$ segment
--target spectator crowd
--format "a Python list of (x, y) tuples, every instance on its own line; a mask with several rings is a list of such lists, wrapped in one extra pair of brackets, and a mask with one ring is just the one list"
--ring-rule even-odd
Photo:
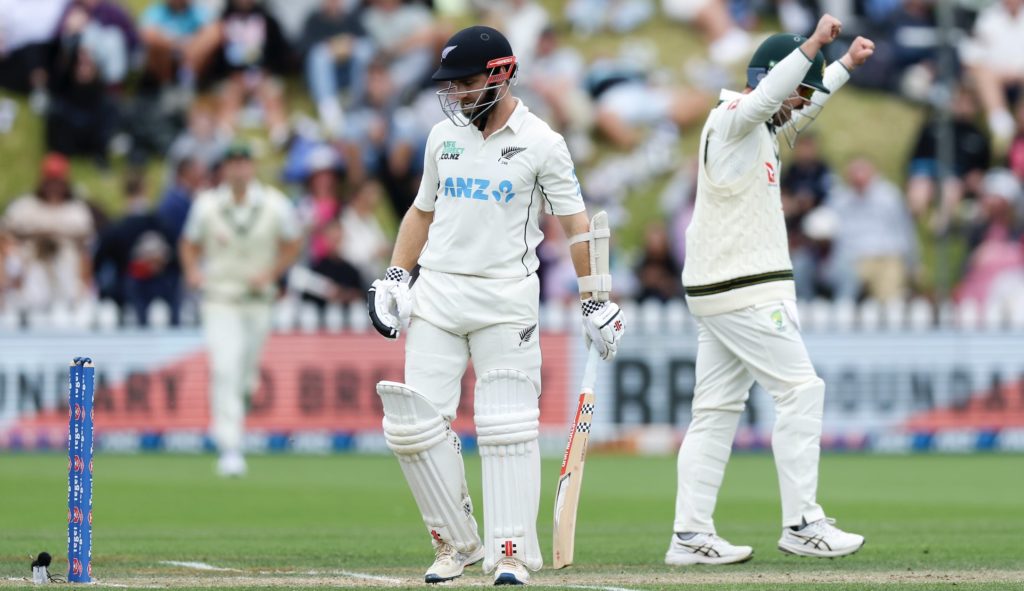
[[(281, 163), (278, 177), (263, 179), (286, 188), (301, 215), (306, 237), (300, 268), (282, 288), (319, 304), (360, 302), (367, 285), (385, 269), (392, 247), (390, 225), (410, 205), (417, 189), (427, 133), (441, 117), (430, 74), (456, 24), (472, 19), (507, 32), (524, 73), (514, 92), (564, 136), (579, 166), (585, 199), (621, 224), (631, 215), (625, 197), (652, 178), (667, 179), (661, 202), (662, 219), (648, 224), (637, 248), (612, 253), (617, 292), (642, 300), (681, 299), (680, 271), (685, 263), (684, 236), (695, 196), (696, 163), (677, 152), (681, 131), (701, 126), (721, 87), (735, 88), (736, 74), (760, 39), (758, 20), (770, 9), (788, 31), (809, 32), (822, 8), (813, 0), (783, 0), (768, 4), (744, 0), (574, 0), (562, 3), (513, 0), (158, 0), (132, 4), (115, 0), (0, 0), (0, 87), (21, 96), (45, 129), (36, 185), (24, 195), (6, 195), (0, 225), (0, 310), (32, 312), (104, 299), (119, 303), (127, 322), (145, 324), (151, 302), (164, 301), (175, 324), (188, 296), (176, 250), (192, 200), (199, 191), (219, 184), (222, 153), (239, 137), (249, 138), (266, 162)], [(876, 59), (857, 71), (852, 82), (914, 102), (927, 113), (899, 179), (883, 176), (869, 146), (841, 165), (822, 156), (821, 135), (804, 134), (785, 163), (781, 187), (799, 298), (896, 300), (932, 291), (925, 270), (926, 243), (957, 236), (967, 247), (952, 297), (1005, 304), (1022, 298), (1024, 266), (1024, 0), (995, 0), (957, 5), (957, 43), (942, 45), (933, 0), (870, 0), (827, 4), (845, 24), (844, 37), (863, 34), (877, 40)], [(695, 31), (708, 51), (671, 66), (685, 72), (685, 84), (666, 73), (649, 41), (632, 32), (659, 17)], [(71, 159), (107, 171), (116, 157), (129, 164), (116, 217), (76, 194)], [(577, 296), (573, 268), (557, 224), (544, 223), (548, 241), (540, 248), (543, 299), (569, 301)], [(627, 36), (619, 48), (587, 60), (571, 41), (602, 34)], [(944, 105), (952, 115), (953, 165), (942, 165), (939, 128)], [(935, 91), (944, 64), (951, 64), (958, 86), (946, 95)], [(160, 188), (147, 184), (145, 169), (164, 167)]]

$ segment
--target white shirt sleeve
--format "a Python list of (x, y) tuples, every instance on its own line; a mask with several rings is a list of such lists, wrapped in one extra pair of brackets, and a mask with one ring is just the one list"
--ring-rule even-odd
[(548, 213), (561, 216), (572, 215), (584, 211), (585, 207), (575, 169), (564, 138), (559, 134), (547, 157), (542, 160), (538, 174), (538, 182), (544, 201), (544, 207)]
[(204, 214), (209, 197), (204, 197), (205, 193), (200, 193), (195, 199), (189, 210), (183, 229), (181, 236), (182, 239), (196, 244), (202, 240), (205, 225), (203, 220)]
[(832, 95), (844, 86), (850, 80), (850, 71), (837, 60), (826, 68), (823, 78), (824, 86), (829, 89), (830, 93), (814, 92), (810, 100), (811, 104), (806, 106), (802, 109), (794, 112), (792, 117), (783, 127), (797, 126), (803, 118), (809, 116), (813, 118), (818, 116), (826, 103)]
[(753, 91), (734, 101), (735, 106), (730, 102), (716, 130), (722, 134), (724, 140), (732, 140), (746, 135), (753, 128), (769, 121), (779, 109), (784, 101), (791, 96), (803, 79), (813, 62), (798, 47), (770, 70)]
[(435, 135), (437, 127), (435, 126), (431, 131), (427, 139), (424, 158), (423, 172), (419, 189), (415, 198), (413, 205), (422, 211), (433, 212), (435, 208), (435, 203), (439, 186), (439, 180), (436, 157)]
[(277, 205), (277, 210), (280, 226), (281, 239), (285, 241), (293, 241), (302, 237), (302, 226), (296, 209), (290, 200), (276, 189), (271, 189), (276, 196), (275, 201)]

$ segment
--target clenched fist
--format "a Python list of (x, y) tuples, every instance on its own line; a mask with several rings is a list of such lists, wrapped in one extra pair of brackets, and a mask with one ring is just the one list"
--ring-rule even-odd
[(840, 60), (847, 69), (851, 70), (863, 64), (873, 55), (875, 48), (874, 42), (864, 37), (858, 36), (853, 42), (844, 56)]
[(839, 35), (842, 29), (842, 23), (836, 18), (827, 13), (821, 17), (811, 38), (822, 46), (827, 45), (836, 39)]

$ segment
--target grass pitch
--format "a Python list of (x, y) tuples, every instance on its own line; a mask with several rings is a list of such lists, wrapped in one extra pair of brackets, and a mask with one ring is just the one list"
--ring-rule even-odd
[[(838, 560), (818, 560), (785, 556), (774, 547), (779, 534), (779, 498), (771, 456), (756, 454), (733, 457), (716, 511), (719, 533), (734, 542), (754, 545), (755, 559), (744, 565), (679, 569), (662, 565), (674, 511), (675, 458), (590, 457), (587, 466), (577, 536), (576, 565), (563, 571), (544, 570), (532, 580), (537, 585), (593, 589), (783, 589), (1022, 589), (1024, 577), (1024, 457), (1008, 455), (934, 456), (825, 455), (819, 499), (841, 526), (866, 535), (869, 543), (855, 556)], [(94, 575), (101, 583), (142, 588), (253, 587), (323, 588), (379, 586), (425, 588), (420, 577), (432, 558), (429, 542), (395, 459), (384, 456), (265, 456), (251, 458), (250, 477), (226, 481), (213, 476), (213, 456), (98, 455), (95, 462)], [(66, 459), (59, 455), (5, 455), (0, 455), (0, 586), (15, 585), (29, 574), (29, 554), (45, 550), (55, 555), (54, 573), (66, 572)], [(539, 533), (546, 560), (550, 560), (552, 494), (557, 463), (545, 462)], [(474, 499), (480, 503), (480, 459), (470, 456), (467, 467)], [(479, 587), (489, 582), (474, 566), (458, 584)], [(199, 570), (171, 562), (205, 564), (222, 570)]]

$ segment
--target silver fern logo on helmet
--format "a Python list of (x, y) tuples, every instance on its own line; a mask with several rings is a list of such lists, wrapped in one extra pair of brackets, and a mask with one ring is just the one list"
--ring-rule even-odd
[[(447, 86), (437, 92), (442, 111), (455, 126), (462, 127), (469, 126), (489, 111), (508, 94), (510, 87), (518, 82), (518, 71), (515, 55), (489, 60), (484, 71), (488, 77), (485, 85), (481, 88), (473, 90), (460, 90), (461, 80), (449, 81)], [(468, 101), (471, 95), (475, 95), (475, 100)]]
[(453, 46), (448, 46), (444, 48), (441, 54), (441, 59), (442, 61), (447, 58), (448, 54), (452, 51), (458, 46), (456, 45), (451, 45)]

